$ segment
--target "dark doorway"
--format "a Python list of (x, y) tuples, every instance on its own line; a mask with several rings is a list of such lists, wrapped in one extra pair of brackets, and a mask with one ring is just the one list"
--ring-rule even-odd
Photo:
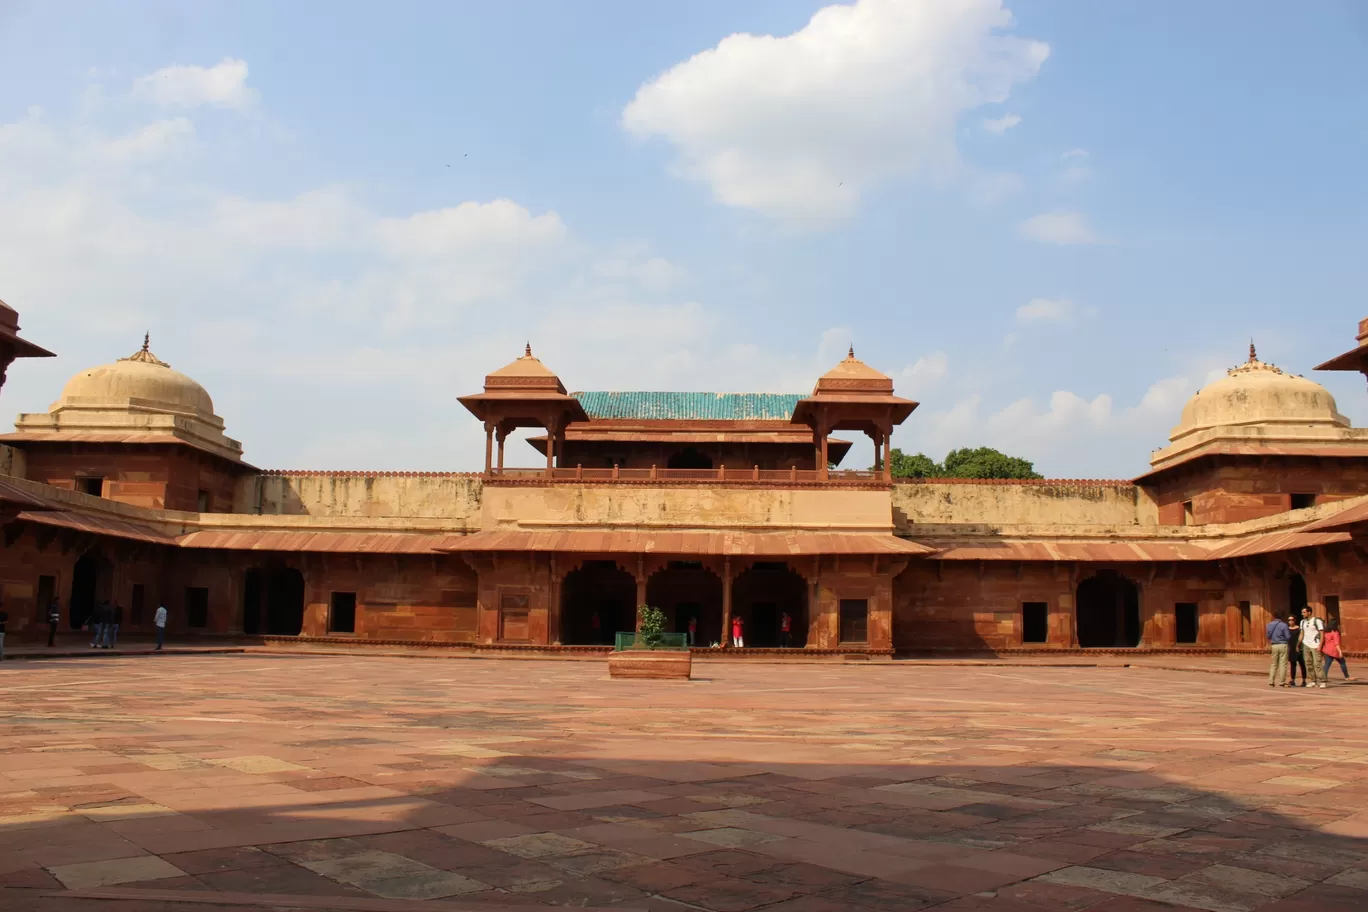
[(1196, 644), (1198, 640), (1198, 603), (1181, 602), (1175, 604), (1175, 639), (1178, 644)]
[(806, 646), (807, 628), (807, 585), (805, 579), (783, 562), (757, 562), (737, 577), (733, 584), (732, 612), (743, 619), (746, 646), (750, 648), (777, 648), (783, 646), (782, 619), (786, 613), (790, 618), (788, 646), (798, 648)]
[(839, 604), (839, 643), (843, 645), (868, 644), (868, 599), (840, 599)]
[(185, 601), (187, 624), (189, 628), (202, 629), (208, 627), (209, 600), (209, 589), (204, 587), (188, 587), (185, 591)]
[(77, 560), (73, 568), (70, 598), (68, 604), (69, 626), (74, 630), (83, 628), (97, 604), (100, 581), (101, 562), (96, 552), (88, 552)]
[(1076, 627), (1079, 647), (1132, 648), (1139, 645), (1141, 634), (1138, 589), (1134, 583), (1114, 571), (1104, 571), (1080, 583), (1077, 592)]
[(242, 628), (244, 634), (259, 634), (261, 625), (263, 589), (263, 570), (251, 569), (244, 574), (243, 595)]
[(265, 571), (266, 613), (266, 633), (273, 635), (298, 636), (302, 630), (305, 586), (302, 572), (292, 568), (279, 568)]
[(713, 460), (709, 456), (692, 447), (687, 447), (670, 456), (667, 463), (667, 468), (674, 469), (714, 469)]
[(1304, 578), (1301, 574), (1293, 573), (1288, 577), (1289, 612), (1300, 618), (1301, 611), (1308, 606), (1308, 595), (1307, 586)]
[(141, 626), (144, 622), (145, 613), (146, 593), (144, 584), (133, 584), (131, 593), (130, 608), (130, 620), (133, 627)]
[(355, 592), (334, 592), (331, 596), (331, 600), (328, 627), (328, 633), (336, 633), (355, 634), (356, 605), (357, 597)]
[(665, 612), (668, 631), (687, 632), (689, 617), (697, 618), (696, 646), (709, 646), (722, 643), (722, 583), (718, 576), (697, 562), (675, 561), (650, 577), (647, 587), (647, 603)]
[(561, 591), (561, 642), (566, 645), (611, 645), (615, 633), (636, 630), (636, 582), (634, 577), (610, 560), (584, 561), (582, 566), (566, 575)]
[(40, 575), (38, 583), (36, 605), (37, 610), (36, 619), (40, 625), (46, 625), (48, 621), (48, 612), (56, 592), (56, 577), (49, 575)]
[(1028, 644), (1043, 644), (1048, 642), (1048, 602), (1022, 602), (1022, 642)]

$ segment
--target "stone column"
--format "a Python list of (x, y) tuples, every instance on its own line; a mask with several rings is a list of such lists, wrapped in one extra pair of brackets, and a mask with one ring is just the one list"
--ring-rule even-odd
[(486, 438), (485, 461), (485, 474), (490, 475), (493, 465), (493, 444), (495, 429), (493, 422), (485, 421)]
[(722, 580), (723, 587), (722, 600), (722, 636), (720, 641), (724, 648), (731, 648), (730, 636), (732, 605), (732, 577), (730, 557), (724, 557)]

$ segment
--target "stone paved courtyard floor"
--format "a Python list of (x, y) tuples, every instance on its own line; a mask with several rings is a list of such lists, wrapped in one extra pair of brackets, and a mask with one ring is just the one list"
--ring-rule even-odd
[(245, 654), (3, 663), (0, 675), (0, 910), (57, 910), (482, 909), (560, 905), (649, 910), (1105, 910), (1368, 910), (1368, 686), (1284, 691), (1247, 676), (1164, 672), (1156, 669), (706, 663), (693, 683), (610, 681), (598, 662), (479, 661)]

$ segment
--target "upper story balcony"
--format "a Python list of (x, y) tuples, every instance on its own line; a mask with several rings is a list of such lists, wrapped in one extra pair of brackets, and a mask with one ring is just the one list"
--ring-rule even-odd
[(599, 467), (505, 468), (493, 467), (484, 475), (485, 485), (518, 484), (593, 484), (708, 485), (719, 484), (779, 487), (818, 486), (888, 487), (891, 483), (883, 471), (802, 469), (795, 467), (780, 469), (763, 469), (759, 467), (731, 467), (723, 465), (716, 468), (694, 469), (651, 467)]

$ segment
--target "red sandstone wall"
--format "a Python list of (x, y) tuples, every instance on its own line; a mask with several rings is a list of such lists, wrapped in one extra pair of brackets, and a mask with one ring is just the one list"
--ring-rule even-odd
[(1218, 463), (1208, 460), (1197, 461), (1191, 468), (1179, 468), (1149, 488), (1159, 508), (1159, 522), (1168, 525), (1183, 525), (1184, 503), (1191, 500), (1194, 524), (1239, 522), (1285, 512), (1291, 508), (1290, 494), (1316, 494), (1318, 504), (1368, 494), (1368, 461), (1290, 457), (1260, 459), (1226, 459)]
[(163, 445), (30, 444), (25, 446), (26, 478), (73, 491), (78, 477), (105, 477), (104, 497), (137, 506), (195, 512), (198, 508), (198, 491), (204, 490), (210, 493), (210, 512), (226, 512), (232, 509), (236, 474), (226, 469), (226, 463), (190, 447)]

